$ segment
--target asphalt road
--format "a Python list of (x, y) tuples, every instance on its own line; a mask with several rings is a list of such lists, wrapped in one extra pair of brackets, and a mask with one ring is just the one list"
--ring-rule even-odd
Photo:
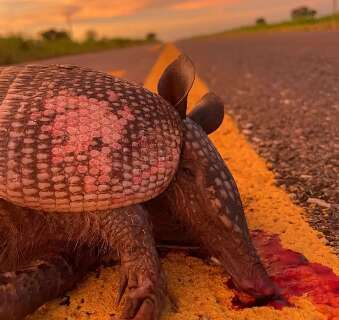
[(118, 49), (113, 49), (102, 52), (84, 54), (72, 55), (37, 61), (32, 63), (43, 64), (70, 64), (88, 67), (96, 70), (115, 74), (117, 76), (139, 83), (143, 83), (143, 82), (159, 54), (161, 49), (161, 45), (146, 45), (144, 46), (140, 46)]
[(315, 33), (282, 33), (215, 37), (181, 42), (177, 45), (194, 60), (200, 75), (210, 88), (224, 99), (227, 112), (232, 115), (244, 133), (262, 156), (268, 160), (269, 164), (276, 174), (276, 182), (288, 191), (295, 202), (305, 208), (309, 222), (317, 229), (323, 232), (331, 246), (339, 253), (339, 214), (338, 210), (339, 196), (339, 39), (339, 32), (319, 32)]

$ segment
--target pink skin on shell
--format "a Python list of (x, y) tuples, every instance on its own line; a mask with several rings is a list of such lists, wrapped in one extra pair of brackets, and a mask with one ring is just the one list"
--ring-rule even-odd
[(114, 91), (110, 90), (107, 91), (108, 96), (108, 100), (111, 102), (114, 102), (118, 100), (118, 96), (117, 95)]
[[(109, 101), (102, 101), (84, 96), (77, 96), (67, 91), (62, 91), (59, 96), (46, 99), (43, 111), (31, 113), (30, 121), (38, 122), (43, 116), (53, 117), (53, 121), (40, 127), (41, 132), (52, 137), (52, 164), (57, 167), (66, 162), (63, 174), (71, 185), (76, 181), (78, 177), (83, 177), (82, 184), (84, 192), (88, 194), (96, 194), (101, 193), (114, 195), (112, 203), (118, 201), (123, 202), (129, 197), (117, 191), (99, 190), (98, 186), (116, 185), (122, 181), (112, 183), (116, 178), (112, 172), (112, 152), (117, 151), (122, 152), (122, 147), (121, 141), (125, 127), (136, 119), (127, 105), (113, 112), (110, 104), (118, 100), (117, 94), (110, 89), (107, 93)], [(131, 183), (136, 186), (143, 187), (143, 181), (151, 181), (152, 188), (166, 180), (164, 175), (174, 167), (178, 156), (175, 149), (171, 150), (173, 158), (169, 159), (158, 155), (157, 143), (162, 139), (162, 132), (157, 132), (158, 127), (152, 132), (138, 136), (138, 147), (134, 150), (142, 158), (148, 158), (147, 165), (141, 170), (135, 170), (131, 176)], [(98, 150), (90, 148), (96, 138), (100, 138), (104, 145)], [(136, 155), (133, 161), (140, 161)]]
[[(66, 155), (73, 152), (76, 156), (82, 152), (88, 152), (90, 146), (94, 138), (101, 138), (103, 143), (111, 147), (103, 147), (101, 151), (95, 150), (91, 150), (89, 154), (90, 159), (87, 165), (78, 164), (76, 169), (78, 173), (85, 176), (84, 182), (85, 192), (94, 192), (97, 190), (96, 181), (98, 180), (102, 184), (110, 182), (111, 165), (112, 161), (110, 154), (112, 149), (118, 150), (122, 148), (119, 142), (122, 137), (122, 131), (127, 124), (135, 119), (128, 106), (124, 106), (122, 110), (118, 110), (116, 115), (110, 110), (108, 101), (101, 101), (83, 96), (79, 96), (65, 95), (64, 91), (62, 95), (47, 99), (45, 103), (45, 111), (57, 113), (52, 123), (47, 125), (42, 125), (41, 131), (47, 134), (51, 134), (54, 139), (62, 139), (66, 132), (68, 139), (66, 144), (61, 144), (53, 145), (52, 152), (52, 163), (57, 165), (64, 161)], [(42, 116), (42, 112), (35, 112), (31, 114), (30, 120), (36, 121)], [(116, 94), (110, 90), (109, 98), (110, 102), (118, 100)], [(69, 176), (74, 175), (73, 171)]]

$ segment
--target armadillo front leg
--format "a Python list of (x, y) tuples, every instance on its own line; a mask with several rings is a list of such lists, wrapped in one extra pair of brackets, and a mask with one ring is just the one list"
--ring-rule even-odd
[[(147, 213), (141, 206), (131, 206), (131, 207), (114, 210), (115, 218), (106, 222), (105, 225), (106, 236), (108, 241), (117, 248), (120, 257), (121, 265), (121, 280), (117, 300), (119, 304), (124, 295), (126, 296), (122, 315), (122, 319), (145, 320), (158, 320), (162, 310), (165, 294), (165, 283), (163, 275), (161, 271), (160, 262), (156, 251), (151, 228), (148, 220)], [(118, 233), (113, 231), (118, 229)]]

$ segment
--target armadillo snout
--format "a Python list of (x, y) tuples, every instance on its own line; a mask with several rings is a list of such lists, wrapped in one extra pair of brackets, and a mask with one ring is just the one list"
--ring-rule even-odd
[[(220, 262), (231, 277), (239, 290), (259, 299), (268, 298), (276, 294), (276, 290), (259, 259), (250, 238), (248, 228), (239, 193), (233, 177), (216, 149), (203, 130), (190, 119), (185, 119), (184, 145), (176, 183), (180, 185), (181, 192), (189, 199), (190, 203), (182, 206), (188, 207), (190, 217), (196, 217), (199, 224), (199, 235), (205, 245)], [(191, 173), (190, 177), (186, 172), (188, 168)], [(190, 190), (189, 194), (185, 190)]]
[(278, 290), (266, 274), (263, 275), (259, 276), (249, 279), (245, 279), (245, 277), (235, 280), (232, 278), (233, 281), (238, 290), (247, 294), (259, 300), (263, 299), (268, 300), (278, 295)]

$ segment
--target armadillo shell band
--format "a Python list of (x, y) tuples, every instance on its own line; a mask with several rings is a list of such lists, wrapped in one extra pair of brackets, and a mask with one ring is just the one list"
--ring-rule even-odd
[(58, 212), (78, 212), (110, 209), (143, 202), (158, 195), (168, 186), (176, 170), (179, 160), (182, 136), (181, 122), (180, 118), (172, 106), (160, 97), (135, 84), (89, 69), (72, 66), (48, 66), (31, 65), (23, 66), (0, 68), (0, 197), (18, 205), (35, 209)]

